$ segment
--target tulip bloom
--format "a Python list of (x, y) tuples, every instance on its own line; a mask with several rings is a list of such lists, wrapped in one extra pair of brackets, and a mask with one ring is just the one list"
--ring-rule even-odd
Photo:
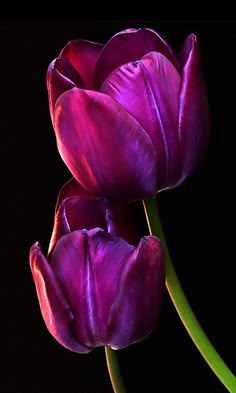
[[(143, 237), (138, 244), (135, 230), (128, 211), (128, 207), (111, 205), (107, 200), (91, 196), (73, 181), (66, 184), (59, 195), (55, 216), (55, 222), (47, 259), (43, 254), (40, 244), (35, 242), (30, 251), (30, 264), (36, 287), (41, 310), (47, 328), (57, 341), (65, 347), (75, 352), (86, 353), (98, 346), (110, 346), (114, 349), (122, 348), (144, 339), (154, 328), (160, 307), (165, 285), (165, 270), (162, 250), (158, 238), (151, 236)], [(128, 243), (127, 238), (133, 244)]]
[(130, 201), (152, 197), (159, 191), (177, 186), (185, 180), (198, 164), (205, 152), (209, 137), (209, 116), (208, 105), (202, 73), (200, 55), (196, 36), (192, 34), (187, 37), (179, 54), (175, 54), (169, 44), (155, 31), (147, 28), (137, 30), (133, 28), (116, 33), (104, 46), (98, 43), (82, 40), (71, 41), (63, 48), (58, 57), (49, 65), (47, 75), (47, 84), (51, 117), (56, 136), (58, 149), (62, 158), (77, 181), (89, 192), (113, 199)]

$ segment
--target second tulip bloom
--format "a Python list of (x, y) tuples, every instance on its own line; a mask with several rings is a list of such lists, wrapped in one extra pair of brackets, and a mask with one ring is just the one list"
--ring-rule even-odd
[(159, 240), (153, 236), (147, 236), (139, 240), (129, 212), (128, 206), (110, 204), (106, 199), (91, 196), (73, 180), (65, 185), (60, 192), (56, 209), (54, 228), (47, 256), (45, 257), (38, 241), (30, 249), (30, 264), (36, 287), (41, 310), (44, 320), (49, 331), (60, 344), (75, 352), (86, 353), (98, 346), (110, 346), (114, 349), (122, 348), (144, 339), (154, 329), (161, 305), (165, 286), (165, 274), (164, 257)]

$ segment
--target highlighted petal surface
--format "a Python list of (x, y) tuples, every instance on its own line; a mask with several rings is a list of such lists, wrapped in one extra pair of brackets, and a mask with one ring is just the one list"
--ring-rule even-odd
[(150, 52), (148, 55), (144, 56), (142, 60), (123, 65), (111, 74), (105, 81), (101, 87), (101, 91), (111, 96), (117, 101), (136, 119), (149, 135), (155, 147), (158, 159), (157, 170), (158, 187), (163, 189), (166, 185), (170, 186), (175, 184), (181, 173), (182, 165), (179, 142), (178, 127), (179, 96), (181, 84), (181, 76), (172, 63), (161, 54), (156, 52)]
[(42, 253), (41, 247), (37, 242), (31, 247), (30, 254), (30, 264), (35, 284), (42, 314), (46, 325), (49, 331), (61, 345), (73, 351), (81, 353), (87, 353), (91, 351), (91, 349), (80, 343), (77, 338), (72, 335), (73, 330), (72, 328), (74, 321), (74, 317), (63, 290), (56, 276), (48, 262)]
[(46, 77), (48, 93), (50, 113), (53, 120), (53, 115), (54, 107), (55, 103), (59, 96), (65, 92), (65, 91), (70, 89), (76, 86), (82, 88), (83, 88), (83, 83), (81, 77), (71, 64), (65, 59), (61, 58), (56, 58), (49, 66), (47, 72), (47, 77)]
[(107, 326), (110, 308), (113, 301), (117, 288), (116, 283), (122, 268), (134, 247), (128, 245), (124, 240), (117, 238), (113, 239), (112, 236), (103, 232), (99, 228), (89, 231), (77, 231), (63, 237), (59, 241), (52, 255), (51, 262), (53, 270), (57, 272), (58, 277), (61, 284), (65, 289), (66, 295), (73, 310), (75, 317), (74, 331), (79, 342), (83, 342), (87, 347), (107, 344)]
[(152, 51), (156, 51), (161, 53), (174, 64), (177, 69), (179, 69), (178, 61), (171, 48), (166, 42), (158, 33), (151, 29), (145, 28), (140, 29), (128, 29), (120, 32), (113, 36), (104, 47), (97, 62), (95, 74), (95, 86), (97, 90), (108, 75), (123, 64), (133, 61), (139, 60), (146, 54)]
[(91, 229), (95, 227), (99, 227), (112, 234), (112, 235), (121, 237), (129, 243), (135, 245), (139, 242), (139, 235), (132, 215), (128, 204), (125, 204), (110, 202), (104, 198), (96, 197), (90, 194), (77, 183), (75, 179), (72, 179), (64, 184), (58, 195), (57, 203), (55, 211), (54, 225), (49, 247), (48, 254), (51, 254), (58, 240), (64, 235), (76, 230)]
[(154, 195), (156, 188), (156, 175), (157, 157), (155, 149), (150, 138), (136, 120), (128, 114), (122, 106), (110, 97), (104, 94), (74, 88), (61, 96), (57, 101), (55, 109), (55, 128), (58, 149), (63, 159), (77, 181), (90, 192), (99, 195), (108, 196), (113, 199), (128, 200), (140, 199)]
[(180, 140), (182, 157), (184, 158), (182, 176), (179, 182), (180, 183), (185, 179), (198, 164), (205, 152), (209, 141), (209, 130), (210, 126), (209, 121), (209, 110), (204, 81), (203, 80), (199, 50), (196, 38), (194, 35), (190, 35), (187, 39), (182, 50), (182, 61), (184, 62), (183, 75), (183, 79), (180, 96), (179, 125), (179, 136)]
[(165, 272), (164, 255), (162, 251), (159, 239), (153, 236), (148, 236), (141, 239), (139, 245), (131, 255), (127, 261), (121, 274), (118, 286), (116, 299), (112, 306), (109, 321), (109, 326), (112, 333), (110, 340), (111, 345), (114, 350), (131, 344), (141, 340), (149, 334), (155, 325), (160, 309), (165, 288)]
[(76, 231), (61, 238), (52, 254), (51, 265), (57, 276), (60, 283), (64, 289), (66, 297), (73, 311), (75, 320), (73, 326), (74, 331), (79, 342), (83, 342), (87, 347), (109, 345), (115, 348), (121, 348), (143, 339), (154, 327), (159, 311), (164, 288), (165, 277), (163, 256), (158, 238), (150, 236), (142, 239), (138, 247), (134, 248), (120, 238), (114, 237), (96, 228), (89, 231)]
[(84, 84), (85, 88), (90, 89), (94, 89), (94, 73), (97, 60), (101, 51), (103, 47), (101, 44), (85, 40), (75, 40), (69, 42), (63, 49), (60, 54), (61, 57), (66, 58), (70, 62), (80, 75)]

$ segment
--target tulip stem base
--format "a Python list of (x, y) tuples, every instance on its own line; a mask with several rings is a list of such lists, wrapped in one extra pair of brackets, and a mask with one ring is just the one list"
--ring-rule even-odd
[(225, 387), (232, 393), (236, 393), (236, 377), (232, 374), (207, 337), (196, 318), (187, 300), (179, 281), (171, 260), (161, 223), (156, 198), (143, 201), (143, 203), (150, 234), (155, 235), (160, 238), (165, 255), (166, 267), (166, 287), (178, 314), (188, 333), (201, 354), (212, 370)]
[(122, 379), (119, 368), (116, 351), (115, 351), (111, 348), (107, 346), (106, 345), (105, 350), (106, 360), (109, 374), (114, 393), (126, 393), (126, 392)]

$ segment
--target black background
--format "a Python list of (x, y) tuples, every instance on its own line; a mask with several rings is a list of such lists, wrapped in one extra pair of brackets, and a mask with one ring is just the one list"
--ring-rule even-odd
[[(235, 230), (236, 214), (235, 202), (236, 130), (236, 22), (224, 21), (131, 21), (0, 21), (0, 123), (1, 155), (1, 208), (0, 315), (0, 392), (19, 393), (112, 393), (102, 347), (87, 355), (76, 354), (61, 347), (48, 332), (42, 319), (29, 266), (28, 254), (30, 246), (38, 239), (46, 252), (52, 228), (54, 207), (59, 189), (71, 177), (57, 151), (49, 113), (45, 78), (48, 65), (69, 40), (81, 38), (104, 43), (116, 32), (129, 27), (150, 27), (160, 32), (178, 52), (187, 34), (195, 33), (199, 41), (211, 113), (211, 139), (207, 155), (197, 169), (184, 184), (173, 190), (160, 193), (158, 197), (161, 214), (169, 246), (178, 275), (191, 305), (203, 328), (219, 353), (235, 374), (236, 370), (235, 306), (236, 302), (235, 276), (236, 272)], [(118, 352), (121, 370), (127, 389), (127, 393), (222, 393), (227, 392), (205, 362), (190, 339), (166, 293), (158, 325), (153, 333), (145, 341)]]

